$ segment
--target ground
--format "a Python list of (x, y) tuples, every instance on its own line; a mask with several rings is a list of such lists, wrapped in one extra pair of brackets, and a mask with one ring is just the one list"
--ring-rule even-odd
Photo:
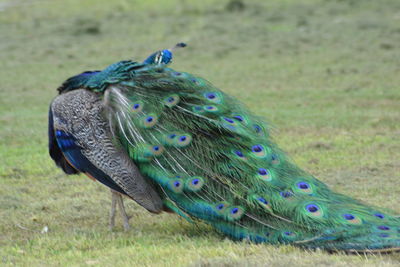
[(367, 202), (399, 213), (400, 145), (400, 2), (396, 0), (337, 0), (296, 0), (254, 1), (248, 0), (156, 1), (92, 0), (36, 1), (0, 0), (0, 225), (0, 265), (35, 266), (189, 266), (331, 265), (336, 266), (363, 265), (399, 266), (400, 255), (355, 255), (331, 254), (321, 251), (308, 251), (288, 246), (256, 245), (228, 240), (205, 225), (192, 225), (172, 214), (152, 215), (128, 200), (128, 213), (133, 214), (131, 231), (123, 232), (121, 220), (114, 232), (108, 231), (109, 191), (83, 176), (68, 177), (55, 167), (47, 153), (47, 111), (49, 103), (56, 94), (55, 89), (67, 78), (82, 71), (100, 69), (118, 60), (132, 58), (141, 60), (157, 49), (167, 48), (180, 41), (187, 42), (189, 46), (177, 53), (172, 67), (204, 77), (223, 90), (239, 98), (252, 110), (263, 117), (275, 127), (275, 139), (294, 161), (336, 190)]

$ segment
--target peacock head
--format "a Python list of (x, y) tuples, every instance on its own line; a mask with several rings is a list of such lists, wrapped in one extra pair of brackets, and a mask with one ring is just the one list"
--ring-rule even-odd
[(150, 55), (143, 63), (146, 64), (155, 64), (159, 65), (163, 64), (166, 65), (172, 62), (173, 55), (172, 51), (177, 48), (187, 47), (185, 43), (179, 43), (174, 46), (174, 47), (170, 49), (166, 49), (158, 51)]
[(156, 64), (158, 65), (163, 64), (169, 64), (172, 60), (172, 53), (170, 50), (166, 49), (164, 49), (156, 52), (150, 55), (144, 62), (146, 64)]

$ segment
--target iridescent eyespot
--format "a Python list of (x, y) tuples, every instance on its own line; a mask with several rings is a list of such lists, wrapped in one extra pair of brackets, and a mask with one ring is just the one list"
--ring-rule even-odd
[(204, 96), (208, 101), (219, 104), (220, 103), (222, 102), (222, 98), (223, 98), (222, 94), (219, 92), (207, 92), (203, 94), (205, 95)]
[(163, 104), (170, 108), (175, 106), (179, 103), (180, 99), (179, 95), (175, 94), (174, 94), (172, 95), (171, 95), (165, 98), (163, 102), (165, 103)]
[(284, 198), (289, 198), (294, 195), (293, 194), (291, 191), (283, 191), (279, 193), (281, 194), (280, 195)]
[(308, 182), (302, 181), (299, 182), (298, 181), (293, 189), (293, 190), (297, 192), (307, 194), (311, 194), (313, 193), (313, 189), (311, 185)]
[(279, 158), (276, 154), (272, 154), (271, 157), (271, 163), (274, 165), (278, 165), (280, 162)]
[(264, 134), (264, 130), (263, 129), (260, 125), (256, 124), (253, 124), (253, 128), (256, 133), (260, 136), (262, 136)]
[(258, 203), (261, 207), (266, 209), (269, 210), (271, 209), (269, 201), (265, 199), (265, 198), (255, 194), (250, 196), (252, 197), (251, 198)]
[(374, 216), (381, 219), (384, 219), (385, 217), (383, 214), (379, 213), (375, 213)]
[(178, 147), (185, 147), (190, 144), (192, 140), (192, 136), (189, 134), (183, 134), (174, 138), (174, 144)]
[(270, 181), (272, 180), (272, 176), (269, 170), (265, 168), (259, 168), (257, 171), (257, 177), (262, 180), (265, 181)]
[(352, 224), (357, 224), (357, 225), (362, 223), (362, 220), (357, 216), (353, 214), (349, 213), (344, 213), (346, 214), (342, 214), (342, 216), (345, 220), (347, 223)]
[(235, 157), (242, 160), (246, 160), (246, 158), (244, 154), (241, 150), (232, 150), (233, 153), (238, 157)]
[(226, 215), (228, 220), (236, 220), (240, 219), (243, 215), (244, 213), (244, 209), (242, 207), (238, 206), (233, 206), (226, 210)]
[(390, 230), (390, 227), (383, 225), (381, 225), (377, 227), (379, 230), (387, 231)]
[(225, 213), (225, 212), (229, 206), (230, 205), (226, 202), (219, 202), (221, 203), (217, 203), (215, 206), (215, 211), (219, 214), (221, 215)]
[(268, 152), (265, 146), (261, 145), (262, 144), (256, 144), (258, 145), (253, 145), (251, 149), (252, 153), (253, 156), (257, 158), (266, 158), (268, 153)]
[(219, 111), (219, 110), (216, 106), (212, 105), (206, 105), (208, 106), (204, 106), (203, 109), (207, 112), (209, 112), (214, 113)]
[(239, 115), (235, 115), (234, 117), (233, 115), (233, 118), (240, 122), (243, 122), (244, 120), (244, 118), (243, 117)]
[(132, 107), (132, 112), (134, 113), (138, 113), (142, 111), (143, 109), (143, 103), (141, 102), (135, 102), (131, 105)]
[(266, 205), (268, 205), (269, 204), (267, 200), (261, 197), (260, 198), (259, 196), (258, 201)]
[(311, 204), (306, 206), (306, 210), (312, 213), (317, 212), (319, 210), (318, 206)]
[(259, 174), (262, 175), (267, 175), (268, 173), (268, 171), (266, 169), (262, 168), (261, 167), (258, 171)]
[(150, 128), (154, 126), (157, 122), (158, 120), (157, 116), (153, 114), (149, 114), (149, 115), (143, 117), (142, 122), (142, 124), (144, 128)]
[(200, 190), (203, 186), (204, 185), (204, 181), (203, 177), (198, 176), (194, 176), (187, 179), (185, 185), (185, 189), (191, 192), (196, 192)]
[(290, 231), (283, 231), (281, 234), (282, 238), (285, 240), (292, 241), (290, 240), (295, 240), (297, 236), (294, 232)]
[(173, 179), (171, 180), (170, 180), (168, 184), (168, 188), (175, 193), (181, 193), (183, 190), (183, 186), (184, 188), (183, 182), (181, 180)]
[(227, 122), (232, 124), (235, 122), (231, 119), (226, 117), (222, 118)]
[(154, 156), (158, 156), (162, 154), (164, 151), (164, 147), (161, 145), (155, 145), (152, 147), (152, 151)]
[(163, 143), (166, 145), (174, 145), (176, 141), (177, 137), (177, 133), (170, 133), (166, 135), (163, 140), (165, 141)]
[(347, 220), (351, 220), (355, 219), (355, 216), (351, 214), (345, 214), (344, 213), (343, 218)]
[(323, 211), (318, 205), (314, 204), (309, 204), (305, 206), (305, 210), (308, 212), (306, 214), (311, 217), (322, 217), (323, 215)]

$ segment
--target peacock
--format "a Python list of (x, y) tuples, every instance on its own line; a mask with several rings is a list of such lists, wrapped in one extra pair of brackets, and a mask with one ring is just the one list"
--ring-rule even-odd
[(112, 192), (110, 227), (114, 226), (116, 204), (121, 208), (125, 228), (129, 227), (129, 218), (125, 212), (122, 196), (130, 198), (149, 211), (155, 213), (165, 211), (174, 212), (191, 222), (203, 221), (221, 233), (235, 240), (245, 240), (253, 243), (288, 244), (309, 249), (322, 249), (330, 251), (365, 252), (388, 252), (400, 250), (400, 219), (391, 213), (363, 203), (348, 196), (334, 192), (326, 185), (296, 165), (277, 145), (273, 140), (270, 127), (259, 117), (253, 114), (235, 98), (220, 90), (204, 79), (188, 73), (174, 70), (168, 66), (172, 61), (173, 49), (186, 46), (180, 42), (172, 49), (166, 49), (155, 52), (142, 62), (127, 60), (117, 62), (100, 71), (87, 71), (66, 80), (58, 89), (59, 95), (50, 103), (49, 118), (49, 153), (56, 164), (67, 174), (83, 173), (109, 187)]

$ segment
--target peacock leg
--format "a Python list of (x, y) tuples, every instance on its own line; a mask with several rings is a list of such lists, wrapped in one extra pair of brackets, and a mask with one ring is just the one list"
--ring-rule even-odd
[(124, 205), (123, 200), (123, 196), (121, 194), (117, 193), (117, 200), (121, 214), (121, 215), (123, 219), (123, 223), (125, 231), (128, 231), (130, 229), (129, 220), (131, 217), (127, 215)]
[(127, 215), (124, 205), (122, 195), (119, 193), (111, 189), (112, 198), (111, 203), (110, 219), (110, 223), (109, 227), (111, 231), (112, 231), (115, 225), (115, 219), (117, 207), (117, 202), (123, 219), (123, 221), (125, 231), (128, 231), (130, 227), (129, 222), (130, 216)]
[(111, 231), (112, 231), (115, 225), (116, 206), (118, 196), (117, 192), (111, 189), (111, 198), (112, 196), (111, 205), (110, 218), (110, 222), (109, 227)]

